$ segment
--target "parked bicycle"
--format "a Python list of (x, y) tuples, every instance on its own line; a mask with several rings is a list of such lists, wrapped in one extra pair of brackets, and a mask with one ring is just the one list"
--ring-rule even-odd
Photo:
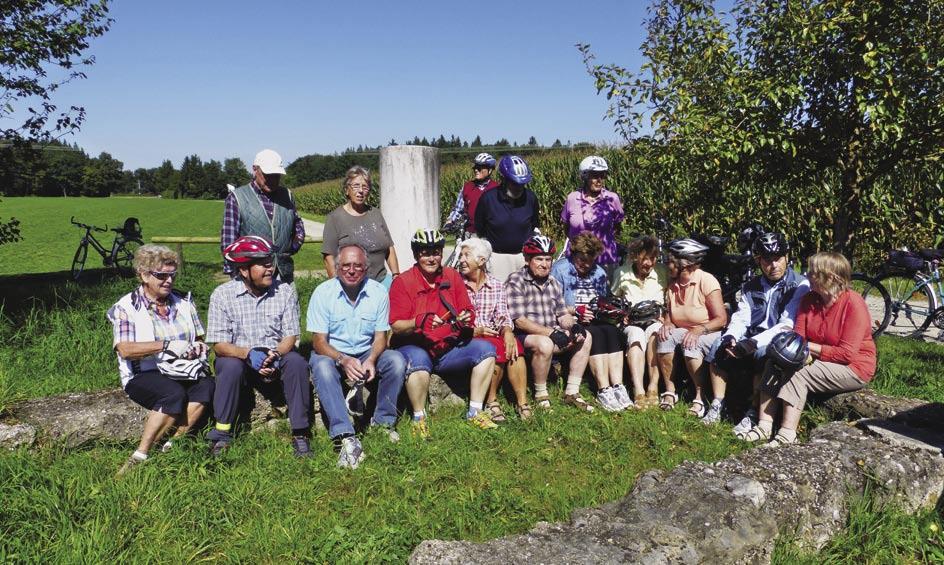
[[(101, 255), (105, 267), (113, 269), (126, 276), (132, 274), (132, 264), (135, 251), (143, 244), (140, 224), (137, 218), (131, 217), (127, 218), (121, 228), (113, 228), (109, 230), (107, 226), (103, 228), (75, 221), (74, 215), (71, 219), (72, 224), (80, 228), (84, 228), (85, 232), (74, 255), (71, 270), (71, 277), (78, 282), (84, 272), (88, 251), (90, 246)], [(107, 250), (95, 236), (93, 232), (106, 232), (111, 230), (116, 233), (111, 249)]]
[[(944, 282), (940, 269), (944, 260), (944, 250), (925, 249), (916, 253), (905, 250), (893, 250), (875, 278), (872, 286), (860, 290), (875, 317), (879, 336), (883, 332), (899, 336), (923, 338), (932, 325), (940, 330), (944, 330)], [(939, 339), (944, 333), (939, 333)]]

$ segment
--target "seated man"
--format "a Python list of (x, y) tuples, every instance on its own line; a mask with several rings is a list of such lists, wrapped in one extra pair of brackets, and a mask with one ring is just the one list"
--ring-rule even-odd
[[(755, 397), (764, 367), (767, 347), (773, 337), (782, 332), (793, 328), (800, 302), (810, 289), (808, 280), (788, 266), (789, 243), (782, 233), (765, 233), (756, 238), (752, 246), (752, 252), (762, 273), (743, 285), (737, 311), (732, 315), (728, 328), (715, 343), (706, 358), (710, 363), (710, 375), (714, 397), (711, 407), (703, 419), (707, 423), (714, 423), (720, 420), (729, 378), (736, 370), (752, 374)], [(752, 399), (751, 406), (735, 429), (736, 434), (747, 433), (757, 422), (756, 399)]]
[[(617, 269), (611, 287), (612, 293), (616, 296), (624, 298), (634, 305), (647, 301), (663, 306), (668, 277), (665, 266), (657, 264), (659, 252), (659, 240), (649, 234), (633, 240), (629, 245), (629, 254), (626, 262)], [(631, 323), (626, 327), (627, 345), (626, 357), (633, 386), (635, 404), (641, 408), (658, 406), (659, 370), (656, 355), (656, 335), (662, 324), (658, 321), (646, 321), (638, 324)], [(644, 388), (644, 376), (648, 368), (649, 384)]]
[(424, 439), (429, 437), (425, 406), (428, 395), (430, 374), (434, 371), (442, 375), (456, 374), (467, 375), (471, 371), (470, 398), (467, 420), (479, 429), (491, 429), (497, 427), (483, 407), (495, 364), (496, 349), (490, 342), (471, 338), (475, 320), (473, 308), (460, 273), (451, 268), (442, 266), (442, 256), (445, 240), (438, 230), (420, 229), (412, 237), (411, 246), (416, 264), (395, 279), (390, 289), (390, 320), (393, 331), (391, 346), (397, 348), (407, 361), (405, 386), (413, 412), (413, 431)]
[(267, 239), (256, 236), (242, 236), (224, 249), (224, 258), (232, 267), (238, 278), (218, 286), (212, 293), (209, 304), (207, 342), (214, 344), (216, 385), (213, 401), (215, 426), (207, 436), (211, 443), (211, 456), (218, 456), (231, 445), (233, 426), (244, 381), (270, 383), (280, 379), (286, 400), (293, 438), (294, 455), (298, 457), (311, 456), (309, 440), (309, 413), (311, 402), (308, 367), (303, 357), (293, 349), (300, 331), (298, 299), (294, 285), (275, 279), (274, 248)]
[(389, 309), (387, 293), (383, 285), (367, 277), (367, 253), (360, 245), (350, 244), (340, 248), (335, 260), (338, 276), (322, 283), (313, 291), (307, 314), (307, 325), (313, 336), (313, 351), (310, 362), (314, 382), (322, 408), (329, 422), (329, 435), (340, 450), (338, 467), (356, 468), (364, 456), (360, 442), (355, 436), (341, 384), (341, 373), (358, 394), (360, 387), (379, 375), (377, 403), (370, 425), (385, 428), (392, 442), (399, 441), (399, 436), (393, 428), (397, 415), (397, 399), (402, 388), (406, 362), (399, 352), (386, 349)]
[(580, 396), (579, 388), (588, 363), (592, 339), (568, 312), (560, 283), (549, 274), (556, 249), (554, 241), (545, 236), (536, 235), (529, 238), (525, 243), (522, 250), (525, 258), (525, 266), (510, 274), (505, 284), (509, 313), (518, 334), (522, 336), (525, 350), (531, 353), (535, 387), (535, 403), (539, 408), (549, 409), (551, 405), (547, 389), (547, 381), (553, 354), (572, 352), (570, 362), (563, 403), (591, 413), (595, 409)]

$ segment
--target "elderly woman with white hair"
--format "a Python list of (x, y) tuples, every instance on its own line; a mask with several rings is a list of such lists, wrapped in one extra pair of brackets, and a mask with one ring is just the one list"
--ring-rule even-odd
[(506, 371), (516, 397), (516, 412), (523, 421), (531, 418), (532, 410), (527, 401), (527, 370), (523, 354), (523, 344), (514, 336), (512, 323), (508, 310), (503, 284), (485, 270), (493, 250), (486, 239), (472, 238), (461, 243), (459, 247), (459, 271), (463, 277), (469, 297), (474, 307), (476, 324), (474, 336), (491, 342), (497, 350), (495, 371), (490, 384), (486, 405), (493, 421), (497, 423), (505, 422), (506, 418), (497, 399), (497, 390)]
[[(208, 377), (207, 345), (200, 340), (205, 332), (189, 294), (185, 296), (174, 290), (179, 260), (177, 254), (164, 246), (144, 245), (135, 252), (133, 266), (141, 284), (134, 290), (124, 296), (108, 310), (107, 316), (113, 326), (114, 349), (117, 354), (121, 384), (131, 400), (149, 410), (139, 445), (119, 471), (119, 475), (147, 459), (150, 448), (173, 427), (177, 426), (175, 437), (185, 434), (199, 420), (214, 394), (214, 380)], [(169, 439), (163, 446), (164, 452), (173, 445)]]

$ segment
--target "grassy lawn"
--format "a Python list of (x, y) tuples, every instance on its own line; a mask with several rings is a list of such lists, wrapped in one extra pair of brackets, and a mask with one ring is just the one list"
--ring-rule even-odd
[[(126, 217), (137, 217), (141, 223), (144, 241), (148, 243), (153, 236), (219, 236), (223, 210), (223, 201), (181, 200), (136, 197), (78, 198), (4, 197), (0, 203), (0, 217), (17, 217), (20, 221), (22, 241), (0, 246), (0, 275), (35, 273), (65, 272), (69, 270), (74, 253), (84, 232), (70, 223), (70, 218), (74, 216), (78, 222), (99, 226), (120, 227)], [(218, 246), (202, 244), (184, 246), (185, 261), (221, 263)], [(323, 268), (319, 245), (309, 244), (303, 247), (296, 259), (297, 270), (310, 270)], [(106, 249), (111, 249), (114, 233), (94, 233)], [(100, 257), (90, 248), (87, 268), (101, 267)], [(318, 217), (306, 215), (310, 220)]]
[[(686, 459), (713, 461), (746, 448), (731, 436), (730, 426), (706, 427), (678, 411), (586, 415), (560, 406), (526, 426), (515, 420), (494, 434), (474, 430), (462, 421), (460, 409), (445, 410), (432, 416), (433, 441), (413, 441), (406, 422), (400, 424), (403, 441), (394, 447), (384, 437), (368, 436), (363, 440), (369, 457), (357, 472), (343, 472), (335, 468), (336, 457), (324, 432), (314, 438), (315, 459), (295, 461), (287, 442), (287, 430), (243, 436), (220, 461), (207, 460), (202, 442), (185, 443), (172, 453), (159, 454), (122, 481), (112, 475), (134, 446), (110, 443), (67, 452), (57, 447), (0, 453), (0, 561), (93, 562), (122, 560), (178, 562), (194, 560), (352, 562), (404, 561), (418, 541), (429, 538), (481, 540), (528, 530), (536, 521), (563, 521), (574, 509), (624, 497), (640, 473), (651, 468), (669, 469)], [(135, 282), (104, 275), (79, 284), (40, 270), (40, 274), (0, 278), (0, 413), (15, 400), (71, 391), (116, 387), (118, 379), (105, 310)], [(821, 553), (808, 556), (785, 541), (778, 546), (775, 562), (923, 562), (939, 558), (941, 517), (935, 510), (911, 517), (889, 509), (873, 508), (867, 498), (857, 502), (848, 528)], [(872, 387), (882, 392), (943, 401), (944, 347), (895, 338), (879, 339), (879, 372)], [(190, 264), (177, 286), (194, 292), (203, 320), (218, 269), (215, 263)], [(301, 278), (297, 284), (304, 311), (317, 279)], [(158, 202), (163, 204), (206, 206), (205, 221), (217, 218), (220, 203)], [(309, 337), (302, 336), (303, 353), (307, 355)], [(76, 205), (103, 201), (72, 200)], [(192, 221), (190, 210), (179, 222)]]

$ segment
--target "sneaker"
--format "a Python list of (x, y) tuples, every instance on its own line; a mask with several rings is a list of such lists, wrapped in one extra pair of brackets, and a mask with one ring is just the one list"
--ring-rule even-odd
[(230, 440), (226, 439), (219, 439), (211, 442), (209, 455), (214, 458), (220, 457), (225, 451), (229, 449), (231, 444)]
[(365, 409), (365, 404), (363, 398), (363, 384), (359, 382), (352, 386), (351, 386), (345, 398), (348, 412), (351, 416), (358, 417), (363, 416)]
[(166, 453), (170, 452), (173, 448), (174, 445), (172, 440), (167, 440), (161, 447), (161, 451), (162, 453)]
[(491, 418), (491, 417), (487, 411), (482, 410), (471, 416), (467, 416), (467, 420), (472, 426), (484, 430), (495, 429), (499, 427)]
[(388, 438), (391, 443), (398, 443), (400, 440), (400, 435), (393, 426), (374, 423), (373, 421), (369, 426), (369, 430), (377, 430), (377, 433), (384, 433)]
[(636, 407), (634, 402), (631, 398), (624, 384), (622, 383), (611, 388), (614, 392), (614, 396), (619, 403), (622, 409), (628, 409)]
[(125, 462), (119, 469), (116, 476), (120, 477), (131, 471), (131, 469), (138, 465), (148, 460), (146, 459), (140, 459), (132, 455)]
[(357, 438), (353, 436), (341, 438), (341, 444), (337, 467), (344, 468), (356, 469), (361, 462), (366, 458), (362, 446)]
[(563, 398), (563, 403), (574, 407), (586, 412), (592, 412), (596, 409), (588, 403), (578, 394), (565, 395)]
[(598, 392), (596, 397), (598, 402), (603, 409), (608, 412), (617, 412), (623, 409), (621, 404), (617, 399), (615, 395), (615, 390), (611, 387), (602, 389)]
[(309, 438), (302, 436), (293, 436), (292, 441), (294, 456), (298, 458), (308, 458), (313, 456), (310, 446)]
[(712, 402), (708, 410), (701, 420), (705, 425), (718, 423), (720, 421), (723, 408), (723, 402), (717, 400)]
[(758, 412), (752, 408), (745, 412), (743, 417), (733, 429), (735, 435), (741, 435), (745, 434), (753, 428), (758, 423)]
[(418, 437), (421, 439), (426, 440), (430, 438), (430, 433), (426, 418), (423, 418), (419, 420), (413, 420), (411, 424), (411, 433), (414, 437)]

